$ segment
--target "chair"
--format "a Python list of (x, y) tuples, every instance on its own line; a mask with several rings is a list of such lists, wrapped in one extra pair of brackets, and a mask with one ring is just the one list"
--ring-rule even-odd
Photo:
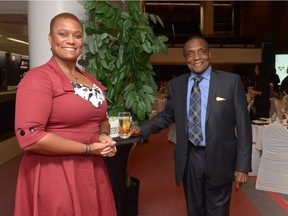
[(282, 105), (286, 113), (287, 111), (288, 113), (288, 95), (285, 95), (282, 99)]
[(261, 151), (257, 149), (255, 144), (253, 144), (252, 147), (252, 154), (251, 161), (252, 171), (248, 173), (250, 177), (251, 176), (256, 176), (258, 175), (259, 163), (260, 163)]
[(249, 113), (250, 113), (254, 104), (254, 100), (253, 100), (249, 102), (247, 108)]
[(269, 117), (273, 117), (271, 116), (275, 113), (280, 113), (281, 111), (281, 106), (278, 99), (276, 98), (271, 98), (269, 99), (271, 104), (270, 107), (269, 113)]
[(263, 148), (259, 166), (257, 179), (256, 182), (256, 189), (261, 190), (270, 191), (280, 193), (288, 194), (288, 141), (288, 129), (282, 125), (278, 123), (273, 123), (263, 128), (262, 140)]

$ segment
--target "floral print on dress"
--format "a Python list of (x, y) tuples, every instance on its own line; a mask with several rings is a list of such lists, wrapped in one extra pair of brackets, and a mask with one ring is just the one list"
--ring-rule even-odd
[(80, 83), (72, 82), (71, 81), (73, 88), (74, 86), (75, 94), (90, 102), (96, 107), (100, 107), (103, 103), (105, 99), (105, 96), (101, 89), (97, 86), (98, 85), (93, 84), (92, 88), (90, 88)]

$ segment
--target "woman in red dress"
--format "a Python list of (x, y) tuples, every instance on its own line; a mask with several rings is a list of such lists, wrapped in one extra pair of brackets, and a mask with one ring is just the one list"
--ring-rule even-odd
[(80, 20), (71, 13), (60, 13), (51, 20), (50, 26), (49, 41), (51, 45), (52, 57), (46, 64), (32, 69), (26, 74), (17, 87), (15, 126), (15, 132), (20, 146), (25, 152), (19, 171), (16, 194), (15, 216), (31, 215), (36, 216), (76, 215), (83, 216), (117, 216), (110, 182), (103, 158), (114, 156), (116, 152), (115, 142), (109, 137), (110, 127), (107, 117), (107, 104), (104, 94), (105, 88), (93, 76), (79, 69), (76, 65), (77, 59), (82, 52), (83, 44), (83, 30)]

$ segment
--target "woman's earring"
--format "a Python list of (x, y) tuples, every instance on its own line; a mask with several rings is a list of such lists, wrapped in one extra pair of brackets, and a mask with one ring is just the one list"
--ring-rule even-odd
[(82, 54), (80, 59), (78, 60), (78, 64), (84, 67), (87, 67), (89, 64), (88, 60), (87, 60), (85, 55), (83, 54)]

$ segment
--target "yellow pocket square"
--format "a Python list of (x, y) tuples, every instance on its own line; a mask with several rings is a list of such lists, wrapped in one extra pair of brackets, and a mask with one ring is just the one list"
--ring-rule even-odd
[(220, 97), (216, 97), (216, 101), (225, 101), (227, 99)]

